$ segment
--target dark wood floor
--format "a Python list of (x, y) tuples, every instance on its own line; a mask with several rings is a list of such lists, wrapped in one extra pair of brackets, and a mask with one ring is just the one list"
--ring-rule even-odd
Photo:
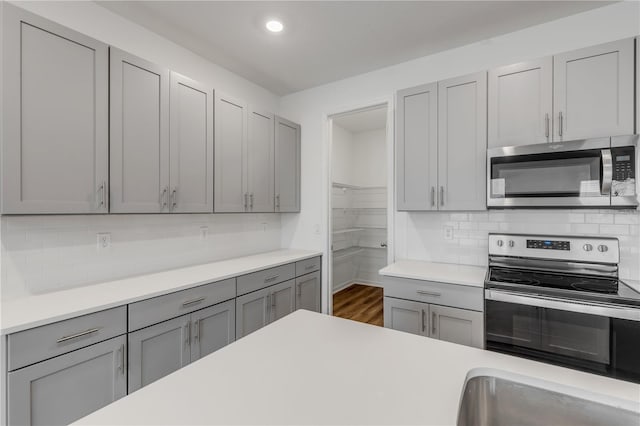
[(354, 284), (345, 289), (338, 292), (333, 295), (333, 315), (339, 317), (349, 319), (379, 326), (383, 326), (383, 289), (379, 287), (370, 286), (358, 284)]

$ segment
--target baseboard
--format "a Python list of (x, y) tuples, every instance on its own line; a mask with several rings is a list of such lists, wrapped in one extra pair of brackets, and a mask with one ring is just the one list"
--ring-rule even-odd
[(334, 294), (351, 286), (355, 284), (359, 284), (364, 285), (376, 287), (383, 287), (383, 284), (379, 282), (368, 281), (366, 280), (356, 279), (345, 283), (333, 289), (332, 294)]

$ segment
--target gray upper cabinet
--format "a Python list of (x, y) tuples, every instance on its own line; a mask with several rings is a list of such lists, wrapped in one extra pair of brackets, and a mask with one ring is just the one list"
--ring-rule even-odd
[(483, 327), (484, 317), (482, 312), (473, 311), (437, 305), (429, 305), (430, 311), (431, 329), (430, 336), (437, 339), (474, 347), (484, 348), (484, 334)]
[(301, 203), (300, 199), (301, 147), (301, 129), (300, 125), (276, 116), (275, 119), (275, 212), (299, 212)]
[(192, 333), (191, 358), (192, 362), (205, 356), (227, 345), (235, 340), (235, 301), (232, 300), (204, 309), (195, 312), (191, 315)]
[(486, 210), (486, 160), (487, 138), (486, 134), (487, 118), (487, 72), (482, 72), (438, 82), (438, 202), (440, 210)]
[(169, 71), (111, 46), (110, 51), (110, 168), (111, 190), (111, 211), (115, 213), (156, 213), (168, 211), (169, 203)]
[(108, 209), (108, 46), (102, 43), (8, 4), (4, 4), (3, 29), (3, 92), (2, 99), (3, 121), (1, 210), (3, 214), (82, 213), (106, 213)]
[(8, 373), (8, 425), (66, 425), (126, 395), (126, 336), (120, 336)]
[(242, 102), (216, 93), (215, 106), (215, 174), (214, 208), (215, 212), (244, 212), (248, 203), (248, 195), (245, 191), (246, 185), (246, 174), (245, 155), (247, 140), (247, 106)]
[(488, 86), (488, 147), (523, 145), (549, 142), (553, 133), (552, 126), (553, 112), (552, 108), (553, 62), (551, 56), (540, 59), (497, 68), (489, 71)]
[(437, 135), (437, 96), (438, 86), (436, 82), (419, 87), (398, 91), (397, 95), (396, 142), (396, 161), (397, 209), (402, 211), (421, 210), (437, 210), (437, 193), (438, 163), (437, 150), (438, 146)]
[(318, 271), (313, 273), (296, 278), (296, 298), (295, 309), (304, 309), (317, 312), (321, 312), (321, 285), (320, 272)]
[(171, 71), (170, 80), (170, 185), (169, 191), (170, 201), (169, 206), (171, 211), (177, 213), (204, 213), (213, 211), (213, 163), (214, 159), (213, 122), (213, 90), (183, 76)]
[(275, 182), (274, 169), (274, 115), (270, 113), (253, 109), (249, 110), (248, 127), (248, 134), (246, 155), (247, 173), (247, 187), (245, 191), (248, 195), (248, 205), (247, 210), (251, 212), (274, 212), (274, 186)]
[(633, 134), (634, 128), (634, 39), (624, 39), (618, 41), (569, 52), (554, 56), (553, 60), (554, 76), (554, 107), (555, 111), (554, 126), (557, 130), (554, 135), (554, 140), (565, 140), (616, 135)]
[(429, 336), (429, 305), (425, 303), (388, 297), (384, 297), (384, 327), (419, 335)]

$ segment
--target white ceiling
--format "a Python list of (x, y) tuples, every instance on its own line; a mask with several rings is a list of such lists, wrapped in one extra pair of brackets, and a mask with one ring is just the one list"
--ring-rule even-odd
[[(590, 1), (475, 1), (98, 1), (102, 6), (129, 19), (262, 86), (279, 96), (485, 39), (601, 6), (612, 2)], [(277, 34), (267, 33), (263, 24), (270, 18), (278, 18), (285, 24), (284, 32)]]
[(386, 127), (387, 109), (385, 104), (384, 106), (373, 109), (342, 114), (338, 116), (333, 117), (333, 123), (353, 133), (358, 133), (368, 131), (383, 129)]

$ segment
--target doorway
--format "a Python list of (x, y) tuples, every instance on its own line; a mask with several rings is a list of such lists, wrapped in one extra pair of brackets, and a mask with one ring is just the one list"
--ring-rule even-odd
[(330, 116), (331, 154), (330, 162), (331, 178), (330, 215), (331, 230), (330, 241), (331, 252), (329, 284), (333, 315), (366, 323), (383, 326), (383, 298), (382, 281), (378, 271), (387, 265), (389, 257), (388, 207), (389, 203), (388, 184), (389, 145), (388, 104), (375, 106)]

